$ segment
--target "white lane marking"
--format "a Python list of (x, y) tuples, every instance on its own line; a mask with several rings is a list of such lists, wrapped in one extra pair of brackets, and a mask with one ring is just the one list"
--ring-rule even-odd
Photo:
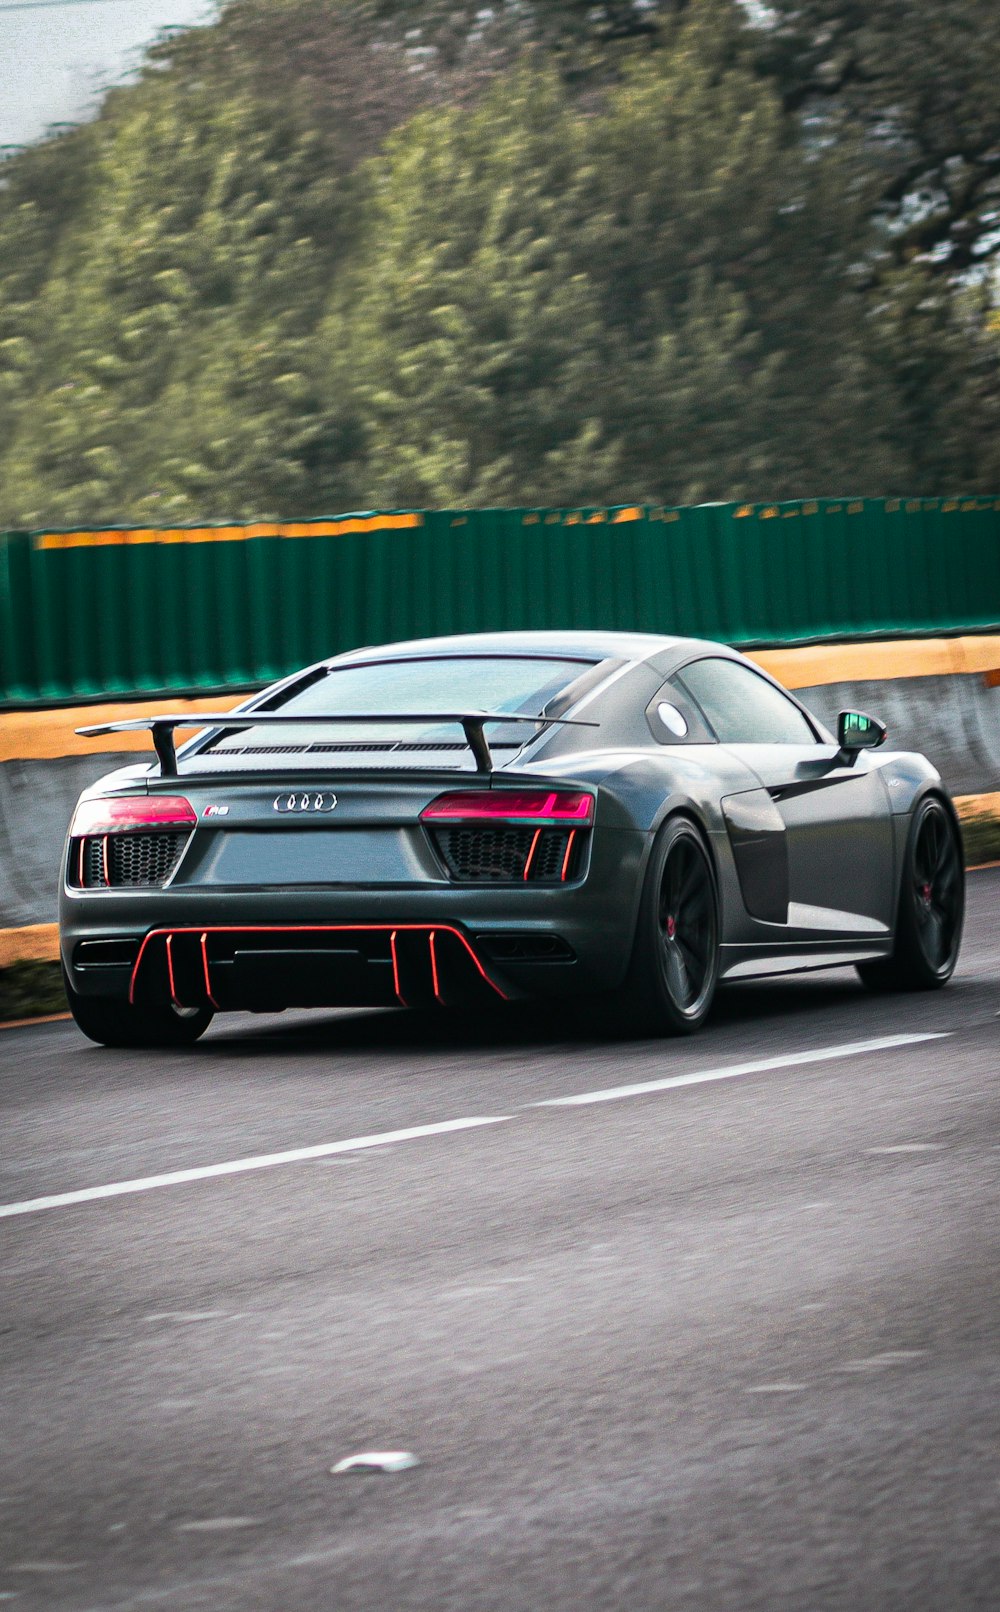
[(870, 1148), (866, 1150), (869, 1154), (878, 1155), (917, 1154), (942, 1150), (943, 1144), (917, 1143), (912, 1143)]
[(26, 1561), (12, 1564), (10, 1571), (18, 1573), (45, 1574), (58, 1574), (78, 1571), (85, 1567), (85, 1562)]
[(865, 1358), (848, 1361), (836, 1369), (841, 1372), (854, 1373), (864, 1373), (881, 1370), (908, 1363), (925, 1357), (929, 1351), (922, 1349), (887, 1351)]
[(776, 1382), (748, 1387), (745, 1392), (757, 1394), (783, 1394), (804, 1392), (806, 1385), (792, 1382)]
[[(7, 1218), (220, 1177), (375, 1148), (413, 1140), (508, 1122), (513, 1116), (476, 1116), (220, 1163), (0, 1205), (0, 1219)], [(948, 1038), (950, 1031), (892, 1036), (791, 1054), (620, 1087), (538, 1101), (523, 1106), (527, 1108), (589, 1105), (791, 1067), (873, 1053)]]
[(94, 1201), (326, 1157), (337, 1153), (373, 1148), (502, 1123), (513, 1116), (461, 1118), (444, 1122), (242, 1159), (58, 1194), (17, 1203), (0, 1205), (0, 1219)]
[(157, 1312), (141, 1317), (142, 1321), (148, 1323), (186, 1323), (201, 1322), (231, 1318), (227, 1312)]
[(177, 1532), (217, 1532), (263, 1526), (263, 1519), (239, 1516), (225, 1517), (226, 1516), (197, 1520), (178, 1525)]
[(721, 1081), (783, 1068), (857, 1056), (947, 1038), (950, 1032), (937, 1033), (904, 1034), (785, 1055), (619, 1087), (539, 1101), (525, 1106), (538, 1107), (581, 1106), (627, 1098), (705, 1083)]

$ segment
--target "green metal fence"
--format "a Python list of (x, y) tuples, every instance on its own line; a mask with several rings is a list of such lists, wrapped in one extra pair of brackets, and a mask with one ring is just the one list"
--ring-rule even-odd
[(1000, 629), (1000, 499), (824, 501), (669, 508), (404, 512), (305, 522), (194, 530), (9, 533), (0, 537), (0, 705), (11, 707), (165, 690), (237, 688), (264, 682), (317, 659), (363, 644), (460, 631), (592, 627), (690, 634), (746, 646), (862, 636)]

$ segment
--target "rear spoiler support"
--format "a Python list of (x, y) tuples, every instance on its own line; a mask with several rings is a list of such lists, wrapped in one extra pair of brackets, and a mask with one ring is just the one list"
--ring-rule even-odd
[(241, 713), (201, 713), (169, 714), (130, 719), (79, 728), (75, 731), (83, 737), (97, 737), (119, 732), (150, 731), (162, 777), (177, 777), (176, 730), (180, 728), (217, 728), (227, 731), (239, 731), (264, 726), (283, 726), (372, 724), (396, 725), (453, 724), (460, 725), (480, 773), (488, 775), (493, 772), (493, 759), (485, 733), (486, 724), (527, 723), (537, 727), (574, 726), (597, 727), (598, 723), (555, 717), (483, 712), (346, 714), (340, 715), (261, 712), (248, 711)]

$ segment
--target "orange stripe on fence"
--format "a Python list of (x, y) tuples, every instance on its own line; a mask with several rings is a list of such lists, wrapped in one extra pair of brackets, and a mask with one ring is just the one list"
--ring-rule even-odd
[(118, 529), (112, 530), (40, 533), (34, 539), (35, 549), (49, 551), (82, 548), (239, 542), (263, 538), (302, 538), (415, 529), (425, 524), (422, 513), (396, 514), (349, 517), (340, 520), (290, 523), (260, 523), (244, 526), (162, 529)]

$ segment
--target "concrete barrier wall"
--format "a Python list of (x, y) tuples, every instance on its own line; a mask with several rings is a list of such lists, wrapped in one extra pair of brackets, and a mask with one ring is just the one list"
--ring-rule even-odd
[(108, 754), (85, 757), (72, 756), (52, 759), (12, 760), (0, 763), (0, 930), (53, 922), (56, 917), (62, 847), (72, 809), (80, 792), (104, 773), (123, 763), (121, 756)]
[(903, 679), (846, 681), (795, 690), (798, 698), (834, 731), (839, 710), (857, 710), (878, 718), (888, 726), (890, 749), (922, 751), (938, 770), (953, 795), (960, 796), (1000, 791), (1000, 688), (985, 687), (982, 676), (946, 676)]
[[(839, 709), (860, 709), (887, 722), (891, 748), (923, 751), (938, 769), (952, 794), (965, 801), (968, 815), (1000, 814), (1000, 690), (983, 671), (936, 671), (940, 665), (1000, 665), (1000, 639), (966, 640), (962, 651), (955, 641), (933, 641), (921, 654), (917, 645), (826, 646), (823, 650), (762, 651), (757, 657), (832, 729)], [(72, 732), (78, 724), (142, 712), (148, 707), (131, 705), (100, 713), (93, 707), (0, 717), (0, 967), (20, 958), (56, 956), (55, 920), (62, 845), (72, 807), (79, 792), (104, 773), (150, 748), (147, 735), (122, 736), (120, 751), (96, 753)], [(231, 698), (191, 701), (193, 710), (231, 703)], [(912, 675), (919, 665), (935, 666), (935, 675)], [(837, 676), (867, 670), (901, 675)]]

